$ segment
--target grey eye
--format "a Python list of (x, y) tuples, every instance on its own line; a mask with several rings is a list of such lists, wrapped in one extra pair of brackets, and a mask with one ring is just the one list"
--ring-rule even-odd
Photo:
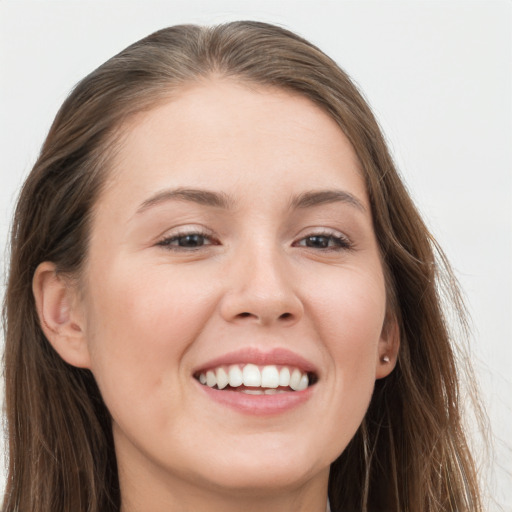
[(202, 247), (214, 244), (210, 236), (200, 233), (186, 233), (170, 236), (160, 241), (157, 245), (170, 249), (178, 250), (181, 249), (187, 250), (188, 249), (198, 249)]
[(349, 241), (344, 238), (338, 236), (332, 235), (325, 235), (320, 234), (316, 235), (311, 235), (300, 240), (297, 245), (315, 249), (347, 249), (351, 247)]
[(181, 247), (192, 248), (199, 247), (205, 245), (206, 239), (205, 235), (197, 234), (190, 234), (182, 236), (175, 237), (174, 241), (177, 241), (177, 245)]
[(310, 236), (305, 239), (305, 244), (307, 247), (316, 248), (326, 248), (330, 246), (330, 242), (333, 237), (323, 236)]

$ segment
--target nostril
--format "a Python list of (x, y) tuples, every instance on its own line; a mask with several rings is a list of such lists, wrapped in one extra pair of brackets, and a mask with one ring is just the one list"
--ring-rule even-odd
[[(242, 318), (257, 317), (257, 315), (255, 315), (249, 312), (242, 312), (237, 315), (238, 318)], [(291, 313), (288, 312), (281, 314), (278, 319), (285, 320), (292, 318), (293, 316)]]

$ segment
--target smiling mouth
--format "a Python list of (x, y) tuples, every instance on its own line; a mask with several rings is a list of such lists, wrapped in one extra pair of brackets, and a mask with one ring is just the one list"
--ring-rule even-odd
[(228, 366), (224, 365), (198, 372), (194, 376), (202, 385), (219, 390), (237, 392), (254, 395), (269, 395), (302, 391), (315, 384), (318, 379), (314, 373), (304, 371), (296, 367), (283, 365), (271, 365), (259, 366), (248, 362), (248, 364), (233, 364)]

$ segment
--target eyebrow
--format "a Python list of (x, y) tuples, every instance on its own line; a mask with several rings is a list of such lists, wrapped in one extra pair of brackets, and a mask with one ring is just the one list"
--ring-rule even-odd
[[(217, 192), (201, 189), (178, 188), (160, 191), (142, 203), (137, 210), (137, 214), (142, 213), (152, 207), (170, 201), (185, 201), (227, 210), (233, 209), (235, 202), (231, 197), (222, 192)], [(362, 212), (366, 211), (365, 205), (351, 193), (341, 190), (322, 190), (305, 192), (293, 198), (290, 203), (290, 210), (309, 208), (321, 205), (339, 202), (346, 203), (355, 207)]]
[(357, 208), (362, 212), (366, 212), (366, 208), (360, 200), (352, 194), (348, 192), (340, 190), (321, 190), (319, 191), (312, 191), (303, 193), (292, 199), (291, 204), (291, 209), (297, 209), (308, 208), (326, 204), (339, 202), (346, 203)]
[(199, 204), (224, 209), (232, 209), (233, 205), (232, 199), (227, 194), (200, 189), (178, 188), (159, 192), (142, 203), (137, 210), (137, 213), (141, 213), (156, 205), (173, 200), (193, 202)]

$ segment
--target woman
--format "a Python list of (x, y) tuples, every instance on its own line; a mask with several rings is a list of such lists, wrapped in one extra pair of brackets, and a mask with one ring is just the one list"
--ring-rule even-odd
[(38, 160), (21, 193), (15, 217), (6, 308), (6, 401), (10, 448), (4, 511), (270, 510), (337, 511), (481, 511), (475, 473), (460, 421), (456, 365), (437, 290), (441, 263), (453, 289), (451, 273), (403, 187), (371, 111), (344, 72), (314, 46), (286, 30), (262, 23), (238, 22), (211, 28), (180, 26), (162, 30), (128, 47), (80, 82), (59, 111)]

